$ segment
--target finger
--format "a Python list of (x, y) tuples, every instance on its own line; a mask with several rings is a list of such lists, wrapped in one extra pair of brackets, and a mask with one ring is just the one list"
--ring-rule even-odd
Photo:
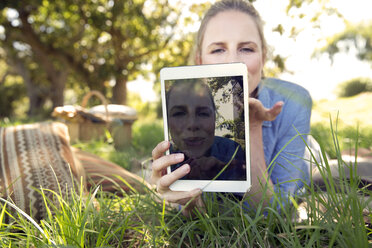
[(251, 112), (254, 113), (257, 118), (264, 121), (273, 121), (281, 111), (284, 104), (283, 100), (276, 103), (275, 103), (273, 107), (269, 109), (265, 108), (262, 104), (258, 99), (250, 98), (249, 99), (249, 107)]
[(153, 176), (157, 177), (161, 177), (162, 175), (162, 171), (166, 169), (169, 166), (182, 162), (184, 159), (184, 154), (180, 153), (176, 153), (164, 156), (163, 156), (153, 161), (152, 168)]
[(168, 148), (169, 150), (170, 145), (170, 142), (168, 141), (163, 141), (161, 142), (154, 148), (152, 152), (152, 156), (153, 160), (155, 160), (161, 157), (161, 155), (162, 157)]
[(273, 109), (280, 112), (282, 109), (284, 105), (284, 102), (282, 101), (278, 101), (280, 102), (275, 103), (273, 107), (271, 108)]
[(167, 200), (168, 202), (177, 203), (181, 205), (186, 205), (190, 200), (195, 201), (197, 198), (201, 196), (202, 192), (200, 189), (195, 189), (191, 191), (170, 191), (164, 194), (163, 193), (163, 198)]
[(284, 102), (282, 101), (278, 101), (280, 102), (275, 103), (273, 107), (267, 112), (267, 118), (271, 121), (272, 121), (279, 115), (282, 110), (282, 108), (284, 104)]
[(184, 164), (184, 165), (179, 168), (178, 168), (169, 174), (165, 175), (164, 176), (160, 178), (158, 185), (158, 190), (161, 194), (161, 191), (168, 190), (170, 185), (172, 184), (179, 179), (186, 175), (190, 172), (190, 167), (188, 164)]
[(152, 170), (152, 174), (151, 175), (150, 180), (153, 185), (157, 185), (159, 180), (160, 180), (161, 177), (167, 174), (167, 170), (165, 169), (164, 169), (159, 172)]

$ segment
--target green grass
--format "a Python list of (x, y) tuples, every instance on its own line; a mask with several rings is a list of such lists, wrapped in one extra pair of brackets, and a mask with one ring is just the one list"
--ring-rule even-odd
[[(342, 151), (347, 151), (354, 148), (357, 141), (359, 147), (370, 149), (372, 148), (372, 127), (360, 127), (356, 125), (354, 126), (343, 126), (338, 128), (337, 133), (338, 138), (339, 142), (339, 149)], [(337, 158), (337, 152), (333, 144), (334, 142), (332, 135), (331, 128), (324, 124), (320, 123), (316, 123), (311, 126), (311, 133), (314, 137), (324, 148), (324, 149), (329, 156), (334, 159)], [(357, 133), (358, 135), (358, 141), (357, 138)]]
[[(332, 135), (331, 125), (336, 126), (337, 124), (337, 136), (339, 144), (339, 149), (342, 151), (347, 151), (354, 148), (356, 141), (359, 147), (370, 149), (372, 149), (372, 122), (370, 106), (372, 105), (372, 93), (364, 93), (352, 97), (344, 98), (340, 98), (332, 100), (322, 100), (315, 103), (312, 111), (311, 126), (311, 133), (315, 138), (324, 148), (326, 152), (331, 158), (335, 159), (337, 156)], [(330, 123), (330, 119), (333, 119), (332, 123)], [(358, 136), (358, 141), (356, 139)]]
[[(331, 126), (332, 145), (340, 164), (340, 179), (336, 181), (331, 175), (329, 161), (317, 165), (325, 184), (326, 192), (319, 189), (313, 181), (306, 188), (306, 193), (289, 199), (292, 204), (281, 205), (286, 200), (275, 194), (273, 205), (264, 208), (262, 204), (257, 206), (257, 210), (243, 210), (242, 202), (231, 199), (228, 195), (219, 195), (220, 200), (216, 202), (216, 194), (205, 194), (206, 209), (204, 213), (196, 212), (194, 218), (185, 218), (179, 211), (164, 204), (151, 189), (147, 194), (142, 194), (121, 192), (121, 197), (94, 189), (86, 195), (81, 192), (72, 191), (69, 195), (53, 191), (54, 201), (45, 198), (44, 203), (49, 210), (47, 217), (39, 222), (37, 226), (18, 212), (14, 213), (3, 207), (0, 213), (0, 246), (5, 247), (367, 247), (372, 244), (371, 213), (366, 208), (371, 202), (371, 192), (360, 186), (360, 179), (356, 176), (356, 166), (349, 164), (346, 168), (352, 172), (353, 177), (347, 179), (344, 175), (336, 127)], [(139, 129), (143, 128), (152, 134), (154, 123), (139, 125)], [(134, 135), (134, 144), (140, 145), (146, 138)], [(152, 146), (144, 146), (138, 157), (148, 153)], [(298, 213), (301, 208), (304, 218), (298, 219)], [(358, 141), (353, 145), (358, 148)], [(358, 132), (354, 137), (358, 140)], [(46, 189), (39, 194), (45, 194)], [(92, 149), (99, 149), (98, 145)], [(5, 221), (6, 215), (9, 220)]]
[[(372, 214), (367, 206), (371, 206), (371, 192), (360, 184), (360, 178), (356, 176), (357, 165), (343, 163), (340, 152), (345, 149), (363, 147), (368, 148), (372, 147), (372, 128), (360, 123), (359, 128), (355, 122), (345, 124), (340, 113), (340, 123), (331, 122), (327, 119), (312, 123), (312, 133), (320, 143), (323, 153), (327, 153), (339, 161), (339, 170), (340, 178), (336, 180), (332, 175), (329, 161), (325, 159), (324, 163), (316, 165), (324, 182), (324, 191), (311, 179), (304, 194), (288, 199), (291, 203), (283, 206), (281, 196), (275, 195), (273, 205), (265, 207), (261, 204), (257, 206), (257, 210), (244, 210), (242, 203), (226, 195), (219, 194), (220, 201), (216, 201), (216, 194), (205, 194), (205, 213), (196, 212), (193, 218), (185, 218), (181, 212), (162, 202), (154, 191), (150, 190), (145, 194), (119, 192), (115, 194), (103, 192), (99, 189), (93, 189), (87, 194), (73, 191), (69, 194), (52, 191), (54, 200), (45, 199), (44, 203), (49, 211), (46, 218), (35, 224), (19, 212), (10, 210), (9, 203), (0, 202), (2, 207), (0, 213), (0, 247), (7, 247), (370, 247), (372, 243)], [(76, 146), (128, 168), (133, 159), (140, 160), (151, 156), (151, 151), (163, 137), (162, 123), (158, 121), (138, 122), (133, 125), (133, 143), (128, 149), (116, 151), (106, 140), (74, 144)], [(353, 177), (346, 178), (343, 168), (347, 167)], [(315, 105), (315, 114), (321, 111)], [(44, 196), (48, 188), (40, 191)]]
[(367, 92), (351, 97), (343, 98), (339, 98), (332, 100), (322, 100), (315, 102), (312, 111), (312, 116), (311, 118), (312, 124), (319, 123), (327, 124), (328, 126), (330, 115), (331, 115), (333, 120), (336, 120), (336, 116), (338, 116), (338, 126), (354, 126), (358, 125), (362, 127), (372, 127), (372, 118), (370, 118), (371, 109), (372, 103), (372, 92)]

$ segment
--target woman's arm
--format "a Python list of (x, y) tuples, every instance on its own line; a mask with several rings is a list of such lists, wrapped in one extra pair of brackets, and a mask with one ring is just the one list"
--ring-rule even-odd
[[(270, 109), (265, 108), (260, 101), (254, 98), (249, 98), (249, 115), (250, 123), (249, 121), (250, 129), (250, 159), (251, 163), (250, 167), (251, 173), (251, 184), (252, 186), (248, 193), (252, 202), (249, 203), (256, 205), (261, 201), (263, 196), (265, 196), (264, 205), (267, 205), (272, 197), (273, 185), (268, 173), (266, 164), (265, 159), (263, 146), (262, 127), (263, 121), (273, 121), (278, 115), (281, 111), (283, 106), (283, 102), (278, 102)], [(267, 182), (268, 184), (265, 193), (263, 191)]]

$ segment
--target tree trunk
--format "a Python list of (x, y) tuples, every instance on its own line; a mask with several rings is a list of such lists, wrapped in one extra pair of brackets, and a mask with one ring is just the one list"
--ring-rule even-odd
[(21, 75), (24, 81), (27, 91), (27, 95), (29, 99), (29, 108), (27, 114), (29, 116), (34, 116), (40, 114), (42, 111), (43, 104), (44, 104), (46, 99), (42, 95), (44, 94), (41, 94), (42, 90), (36, 85), (33, 82), (30, 74), (23, 62), (18, 60), (17, 62), (16, 60), (16, 67), (15, 67), (19, 75)]
[(50, 90), (50, 95), (53, 106), (53, 110), (56, 107), (65, 105), (64, 104), (64, 95), (65, 83), (67, 80), (68, 72), (66, 71), (55, 71), (55, 70), (50, 73), (48, 73), (48, 77), (50, 80), (52, 84)]
[(116, 83), (114, 87), (113, 88), (113, 97), (112, 102), (116, 104), (126, 105), (127, 97), (127, 86), (126, 88), (127, 78), (125, 77), (120, 77), (116, 78)]
[(35, 56), (45, 71), (48, 79), (51, 83), (49, 92), (49, 96), (53, 104), (53, 108), (64, 104), (64, 92), (65, 84), (67, 79), (68, 73), (66, 61), (61, 61), (57, 59), (56, 53), (40, 40), (40, 37), (36, 34), (28, 20), (30, 13), (26, 11), (20, 11), (20, 18), (22, 22), (21, 33), (22, 38), (26, 43), (30, 45)]
[(11, 52), (8, 52), (8, 61), (13, 67), (16, 71), (23, 79), (27, 91), (27, 95), (29, 99), (30, 104), (29, 105), (29, 109), (27, 113), (28, 116), (34, 116), (39, 114), (42, 113), (42, 107), (46, 100), (45, 98), (45, 94), (43, 94), (43, 89), (36, 85), (32, 79), (30, 72), (24, 62), (16, 56), (12, 57), (10, 56)]

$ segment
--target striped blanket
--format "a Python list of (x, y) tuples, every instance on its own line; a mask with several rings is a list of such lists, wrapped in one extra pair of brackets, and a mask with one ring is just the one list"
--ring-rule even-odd
[[(33, 218), (38, 219), (45, 217), (46, 211), (42, 197), (38, 191), (41, 189), (49, 189), (55, 192), (59, 193), (60, 186), (62, 193), (70, 191), (74, 183), (80, 184), (78, 178), (84, 177), (84, 170), (81, 164), (75, 159), (70, 147), (67, 127), (65, 124), (57, 122), (47, 122), (7, 127), (0, 127), (0, 197), (13, 201), (13, 203), (27, 213), (31, 213)], [(46, 191), (45, 195), (52, 198), (52, 193)]]
[(124, 192), (127, 193), (131, 193), (133, 189), (136, 193), (145, 193), (153, 187), (150, 184), (146, 182), (144, 178), (126, 170), (120, 166), (109, 161), (103, 159), (93, 154), (74, 148), (72, 150), (79, 161), (82, 165), (86, 174), (87, 186), (88, 190), (93, 190), (96, 186), (100, 185), (102, 190), (108, 192), (114, 193), (119, 195)]

